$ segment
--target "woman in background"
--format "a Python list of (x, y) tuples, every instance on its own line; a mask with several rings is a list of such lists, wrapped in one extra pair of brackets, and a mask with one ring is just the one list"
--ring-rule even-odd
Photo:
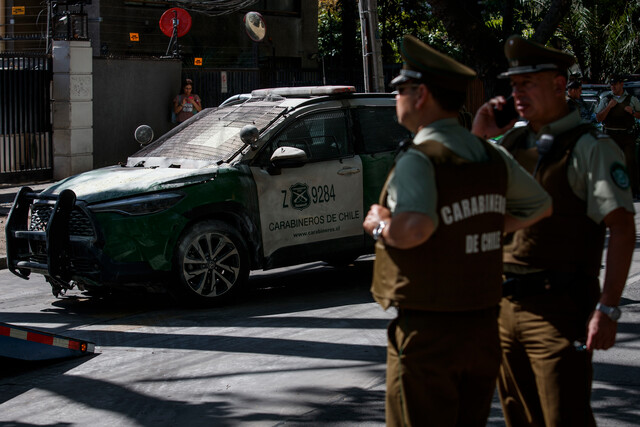
[(174, 112), (176, 115), (178, 123), (180, 123), (190, 118), (202, 109), (201, 101), (198, 95), (192, 93), (193, 87), (191, 79), (186, 79), (184, 84), (182, 87), (182, 92), (174, 100)]

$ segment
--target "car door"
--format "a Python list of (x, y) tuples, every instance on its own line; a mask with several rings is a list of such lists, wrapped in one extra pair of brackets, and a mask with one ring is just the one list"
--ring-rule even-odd
[[(287, 260), (284, 264), (291, 264), (310, 259), (325, 259), (322, 254), (330, 254), (336, 250), (362, 247), (363, 195), (362, 166), (360, 157), (354, 155), (345, 109), (338, 109), (309, 114), (298, 118), (275, 136), (263, 149), (259, 156), (259, 161), (250, 168), (257, 187), (258, 194), (263, 252), (265, 258), (278, 257), (278, 253)], [(275, 171), (268, 167), (270, 155), (280, 147), (294, 147), (303, 150), (309, 160), (299, 167), (286, 167)], [(274, 262), (278, 266), (284, 262)]]
[(371, 106), (363, 106), (353, 109), (356, 137), (356, 152), (361, 159), (363, 172), (363, 209), (366, 214), (372, 204), (378, 203), (381, 191), (389, 171), (393, 165), (400, 142), (407, 138), (410, 138), (411, 134), (407, 129), (398, 124), (394, 105), (373, 105)]

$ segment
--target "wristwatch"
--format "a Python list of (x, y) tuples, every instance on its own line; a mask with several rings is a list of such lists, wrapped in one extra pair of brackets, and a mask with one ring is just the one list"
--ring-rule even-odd
[(600, 311), (605, 314), (613, 320), (616, 321), (620, 318), (621, 314), (621, 310), (617, 307), (608, 306), (601, 303), (597, 303), (596, 308), (596, 310)]
[(382, 232), (387, 225), (387, 222), (383, 221), (380, 221), (377, 227), (374, 229), (372, 233), (373, 239), (377, 241), (380, 237), (382, 233)]

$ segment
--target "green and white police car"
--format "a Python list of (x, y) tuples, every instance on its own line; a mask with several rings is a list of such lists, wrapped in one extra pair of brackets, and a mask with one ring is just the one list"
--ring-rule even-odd
[(376, 203), (400, 141), (410, 134), (397, 123), (393, 94), (356, 94), (350, 86), (322, 86), (255, 90), (244, 102), (206, 109), (132, 155), (126, 164), (98, 169), (67, 178), (36, 194), (26, 186), (19, 191), (7, 221), (7, 258), (9, 270), (25, 279), (32, 273), (44, 274), (56, 296), (73, 287), (97, 294), (116, 287), (142, 286), (152, 290), (169, 290), (193, 302), (212, 303), (225, 300), (238, 291), (247, 280), (250, 270), (274, 268), (321, 260), (333, 263), (348, 262), (373, 250), (373, 240), (363, 232), (362, 223), (370, 204)]

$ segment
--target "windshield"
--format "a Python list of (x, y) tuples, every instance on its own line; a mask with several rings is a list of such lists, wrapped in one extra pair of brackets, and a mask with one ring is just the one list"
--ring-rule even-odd
[(267, 99), (258, 99), (252, 98), (241, 104), (220, 108), (205, 109), (186, 122), (164, 135), (156, 141), (129, 157), (127, 166), (152, 167), (182, 167), (199, 168), (229, 159), (233, 154), (244, 147), (239, 135), (240, 129), (246, 125), (255, 125), (260, 131), (286, 109), (282, 104), (287, 99), (280, 97), (271, 97)]

